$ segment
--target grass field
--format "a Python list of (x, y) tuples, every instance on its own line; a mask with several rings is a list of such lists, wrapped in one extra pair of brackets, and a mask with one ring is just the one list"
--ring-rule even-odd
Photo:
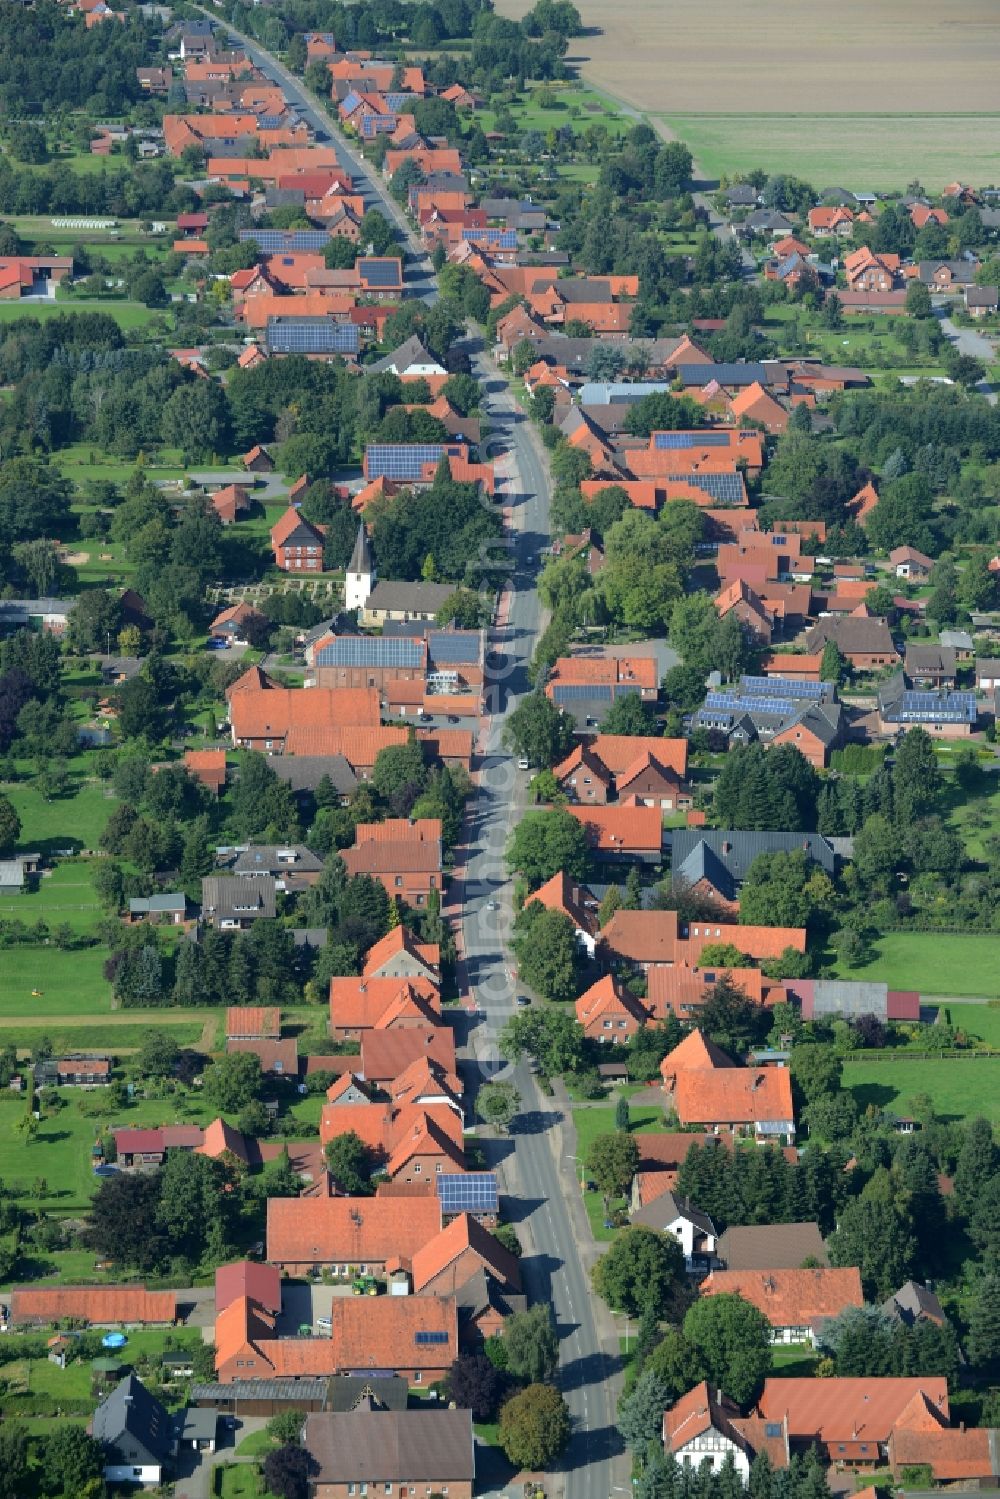
[[(34, 1026), (0, 1023), (0, 1045), (13, 1044), (21, 1055), (31, 1053), (44, 1039), (50, 1043), (55, 1053), (77, 1050), (90, 1051), (112, 1051), (115, 1056), (122, 1056), (138, 1050), (152, 1027), (162, 1027), (182, 1047), (203, 1047), (206, 1023), (185, 1018), (186, 1012), (157, 1011), (155, 1015), (144, 1021), (133, 1017), (144, 1012), (127, 1011), (104, 1017), (91, 1025), (86, 1017), (80, 1017), (84, 1023), (72, 1026), (66, 1018), (57, 1018), (52, 1023)], [(119, 1025), (118, 1019), (123, 1019), (126, 1023)]]
[(99, 914), (92, 878), (92, 862), (85, 860), (68, 860), (44, 873), (33, 888), (15, 896), (0, 896), (0, 920), (19, 920), (32, 924), (42, 919), (51, 927), (66, 923), (79, 933), (91, 930)]
[(106, 797), (102, 784), (91, 782), (78, 785), (73, 795), (46, 801), (36, 786), (18, 783), (2, 786), (3, 793), (10, 799), (21, 820), (22, 828), (20, 847), (47, 853), (54, 847), (95, 848), (116, 803), (113, 797)]
[(165, 314), (136, 302), (77, 298), (67, 298), (53, 301), (29, 300), (0, 302), (0, 321), (11, 321), (23, 317), (35, 317), (41, 320), (61, 314), (79, 312), (103, 312), (113, 317), (124, 331), (134, 330), (147, 327), (152, 320)]
[(931, 1097), (936, 1113), (946, 1118), (959, 1119), (981, 1114), (993, 1120), (1000, 1120), (1000, 1059), (947, 1059), (914, 1060), (900, 1056), (884, 1062), (866, 1061), (845, 1065), (842, 1085), (851, 1091), (862, 1110), (870, 1105), (904, 1113), (911, 1100), (920, 1093)]
[(956, 1003), (941, 1005), (945, 1020), (951, 1024), (966, 1031), (989, 1047), (1000, 1049), (1000, 1007), (985, 1005)]
[(102, 966), (108, 951), (98, 947), (66, 952), (53, 946), (19, 946), (4, 950), (0, 956), (0, 1016), (16, 1017), (29, 1025), (36, 1025), (48, 1016), (70, 1015), (95, 1016), (111, 1009), (111, 986), (103, 977)]
[(896, 933), (881, 935), (876, 942), (877, 955), (873, 962), (861, 968), (835, 968), (836, 977), (883, 981), (896, 988), (919, 990), (924, 995), (984, 995), (1000, 998), (1000, 937), (988, 934), (960, 935), (930, 932)]
[(710, 180), (759, 168), (805, 179), (818, 188), (846, 181), (865, 184), (872, 190), (900, 189), (917, 177), (933, 192), (959, 173), (964, 181), (992, 181), (1000, 138), (1000, 115), (851, 115), (802, 113), (792, 115), (672, 113), (653, 117), (656, 124), (688, 145), (702, 173)]

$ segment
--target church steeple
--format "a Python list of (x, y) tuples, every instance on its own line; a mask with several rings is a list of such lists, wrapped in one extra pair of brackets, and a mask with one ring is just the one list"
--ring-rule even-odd
[(349, 611), (363, 609), (377, 578), (376, 568), (365, 524), (361, 521), (352, 555), (346, 572), (345, 585), (345, 608)]

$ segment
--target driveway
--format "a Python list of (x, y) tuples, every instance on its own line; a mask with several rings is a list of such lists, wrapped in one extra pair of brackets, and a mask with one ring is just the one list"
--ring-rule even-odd
[[(217, 1446), (215, 1453), (185, 1450), (177, 1456), (174, 1493), (175, 1499), (212, 1499), (214, 1491), (213, 1472), (216, 1465), (234, 1461), (235, 1448), (246, 1437), (265, 1428), (268, 1417), (240, 1417), (236, 1431), (225, 1425), (225, 1418), (220, 1419)], [(254, 1458), (235, 1458), (239, 1462), (255, 1462)]]
[[(933, 299), (935, 316), (939, 319), (942, 331), (959, 353), (981, 360), (989, 369), (998, 357), (995, 343), (977, 329), (958, 327), (946, 313), (951, 299)], [(989, 381), (983, 380), (975, 387), (992, 404), (996, 405), (998, 397), (997, 389)]]

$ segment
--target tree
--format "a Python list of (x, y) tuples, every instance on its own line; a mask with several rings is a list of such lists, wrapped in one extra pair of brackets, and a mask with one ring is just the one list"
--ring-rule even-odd
[(517, 754), (526, 757), (531, 765), (541, 767), (552, 766), (567, 754), (573, 742), (573, 721), (539, 689), (524, 698), (515, 710), (508, 716), (503, 735), (505, 745)]
[(523, 876), (534, 889), (560, 871), (577, 880), (583, 879), (587, 873), (588, 855), (586, 835), (582, 823), (568, 811), (559, 809), (525, 813), (515, 829), (506, 853), (507, 867)]
[(477, 1109), (484, 1121), (506, 1132), (510, 1125), (517, 1116), (521, 1103), (520, 1093), (511, 1081), (498, 1081), (486, 1084), (479, 1089), (476, 1099)]
[(20, 1499), (26, 1491), (28, 1452), (28, 1441), (26, 1428), (8, 1416), (0, 1427), (0, 1499)]
[(579, 969), (580, 951), (574, 924), (564, 911), (544, 909), (534, 901), (528, 909), (532, 912), (529, 926), (515, 938), (514, 948), (518, 958), (520, 975), (526, 984), (547, 999), (558, 1001), (568, 1001), (575, 998), (579, 991)]
[(612, 1198), (624, 1196), (627, 1192), (638, 1168), (639, 1158), (638, 1146), (631, 1134), (617, 1131), (596, 1136), (590, 1143), (585, 1154), (585, 1164), (588, 1175), (593, 1179), (604, 1200), (606, 1206)]
[(931, 296), (928, 287), (918, 279), (913, 279), (907, 289), (905, 300), (905, 311), (912, 317), (916, 319), (923, 319), (931, 317), (932, 307)]
[(623, 1397), (619, 1403), (617, 1417), (618, 1429), (626, 1445), (633, 1450), (644, 1451), (648, 1443), (662, 1436), (663, 1412), (675, 1397), (672, 1389), (655, 1370), (647, 1366), (639, 1376), (631, 1393)]
[(535, 1057), (544, 1073), (550, 1077), (576, 1070), (583, 1056), (584, 1036), (582, 1028), (572, 1015), (564, 1010), (533, 1008), (515, 1014), (505, 1025), (499, 1039), (499, 1051), (505, 1059), (516, 1064), (527, 1052)]
[(793, 1046), (790, 1063), (792, 1082), (807, 1105), (821, 1097), (837, 1093), (841, 1088), (842, 1065), (841, 1058), (833, 1046), (825, 1043), (804, 1042)]
[(499, 1439), (506, 1456), (516, 1469), (546, 1469), (566, 1444), (570, 1434), (570, 1422), (568, 1408), (563, 1398), (555, 1388), (546, 1384), (532, 1384), (505, 1402), (500, 1412)]
[(282, 1445), (300, 1445), (303, 1427), (306, 1414), (304, 1410), (293, 1408), (280, 1411), (268, 1421), (266, 1430), (269, 1436)]
[(648, 1309), (661, 1316), (666, 1314), (676, 1290), (684, 1275), (683, 1251), (675, 1241), (644, 1226), (637, 1225), (624, 1228), (592, 1270), (594, 1289), (612, 1309), (638, 1316)]
[(262, 1080), (260, 1060), (254, 1053), (233, 1053), (219, 1056), (204, 1072), (204, 1095), (209, 1102), (223, 1113), (236, 1113), (259, 1096)]
[(881, 1302), (909, 1278), (916, 1268), (917, 1246), (913, 1220), (905, 1201), (900, 1201), (885, 1168), (879, 1168), (864, 1189), (860, 1197), (848, 1202), (842, 1210), (835, 1230), (827, 1242), (831, 1263), (838, 1266), (855, 1266), (859, 1268), (866, 1298)]
[(981, 1280), (977, 1288), (969, 1316), (969, 1332), (966, 1346), (970, 1361), (980, 1371), (990, 1371), (1000, 1365), (1000, 1276), (988, 1275)]
[(265, 1455), (263, 1472), (267, 1490), (279, 1499), (307, 1499), (312, 1460), (307, 1452), (300, 1445), (286, 1444)]
[(602, 732), (608, 734), (632, 736), (647, 736), (656, 734), (656, 723), (655, 712), (651, 704), (642, 701), (638, 694), (631, 693), (617, 697), (608, 710), (601, 723)]
[(427, 775), (421, 743), (413, 736), (406, 744), (387, 747), (379, 751), (372, 770), (371, 783), (380, 796), (387, 801), (412, 790), (414, 799), (425, 786)]
[(173, 1073), (180, 1056), (180, 1048), (168, 1031), (151, 1029), (145, 1032), (139, 1052), (138, 1061), (139, 1071), (143, 1077), (160, 1078), (170, 1077)]
[(962, 1212), (968, 1215), (978, 1198), (996, 1174), (1000, 1160), (993, 1136), (993, 1128), (991, 1122), (981, 1116), (975, 1116), (966, 1126), (956, 1167), (954, 1180), (955, 1194)]
[(324, 1152), (328, 1168), (342, 1193), (349, 1196), (370, 1195), (372, 1190), (370, 1183), (372, 1161), (367, 1147), (355, 1131), (349, 1131), (334, 1138), (326, 1144)]
[(631, 1130), (631, 1119), (629, 1101), (627, 1095), (622, 1095), (617, 1099), (615, 1114), (615, 1127), (616, 1131), (627, 1133)]
[[(740, 924), (797, 928), (805, 925), (820, 903), (809, 886), (814, 867), (804, 850), (798, 849), (788, 852), (762, 853), (753, 860), (740, 891)], [(830, 884), (829, 899), (833, 897), (833, 888)]]
[(5, 854), (10, 853), (16, 846), (21, 833), (21, 820), (13, 805), (7, 796), (0, 794), (0, 853)]
[(698, 1014), (698, 1028), (723, 1050), (729, 1054), (740, 1057), (763, 1040), (770, 1025), (770, 1014), (760, 1006), (749, 1000), (744, 990), (727, 974), (723, 974), (716, 983)]
[(539, 1303), (527, 1310), (516, 1313), (506, 1321), (502, 1335), (507, 1368), (516, 1378), (536, 1383), (551, 1379), (555, 1373), (559, 1360), (558, 1339), (549, 1303)]
[(649, 1354), (644, 1367), (655, 1374), (669, 1393), (669, 1399), (674, 1400), (707, 1377), (707, 1369), (700, 1352), (689, 1343), (680, 1328), (674, 1327), (669, 1329)]
[(57, 1424), (52, 1434), (45, 1439), (43, 1469), (48, 1493), (77, 1497), (86, 1494), (92, 1484), (103, 1479), (104, 1459), (101, 1444), (80, 1427), (68, 1424)]
[(709, 1382), (741, 1405), (747, 1405), (759, 1394), (771, 1365), (770, 1326), (762, 1312), (738, 1295), (723, 1293), (702, 1298), (689, 1308), (683, 1323), (683, 1336), (696, 1350), (706, 1365)]
[(904, 827), (931, 810), (941, 791), (942, 781), (933, 741), (925, 729), (913, 728), (903, 735), (897, 746), (893, 771), (896, 820)]
[(487, 622), (488, 610), (480, 595), (472, 589), (458, 588), (448, 597), (436, 615), (436, 622), (444, 627), (453, 622), (458, 628), (474, 630), (481, 628)]
[(826, 642), (822, 654), (820, 672), (821, 679), (840, 685), (844, 682), (848, 669), (848, 663), (839, 648), (836, 641), (831, 639)]
[(448, 1374), (448, 1385), (450, 1397), (459, 1408), (470, 1409), (474, 1423), (493, 1421), (505, 1387), (505, 1381), (502, 1373), (484, 1353), (460, 1355), (453, 1363)]

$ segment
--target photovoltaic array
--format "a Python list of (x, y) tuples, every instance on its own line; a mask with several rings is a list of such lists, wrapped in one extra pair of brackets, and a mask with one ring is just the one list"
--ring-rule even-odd
[(498, 1208), (498, 1190), (496, 1176), (491, 1173), (445, 1174), (435, 1177), (439, 1200), (444, 1213), (476, 1212), (495, 1213)]
[(287, 231), (268, 229), (240, 229), (239, 234), (240, 243), (252, 240), (257, 243), (264, 254), (278, 254), (290, 252), (322, 252), (329, 241), (329, 233), (325, 230), (291, 230)]

